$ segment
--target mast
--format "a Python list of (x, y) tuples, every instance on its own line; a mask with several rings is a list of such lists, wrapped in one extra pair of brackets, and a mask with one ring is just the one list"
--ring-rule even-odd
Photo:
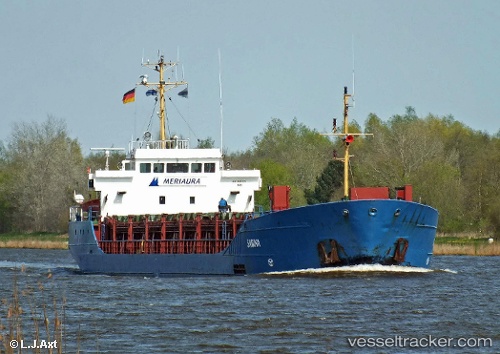
[(222, 78), (221, 57), (221, 53), (219, 48), (218, 52), (219, 66), (219, 94), (220, 102), (219, 100), (220, 114), (220, 148), (222, 154), (223, 148), (223, 112), (222, 91)]
[[(149, 87), (154, 86), (159, 94), (160, 106), (159, 114), (160, 124), (160, 140), (164, 142), (171, 138), (166, 136), (166, 131), (168, 127), (168, 123), (166, 115), (165, 92), (182, 85), (187, 85), (187, 82), (183, 81), (171, 81), (168, 77), (166, 82), (164, 76), (165, 69), (171, 68), (179, 64), (175, 62), (165, 62), (162, 54), (157, 63), (150, 64), (148, 59), (148, 62), (142, 63), (142, 67), (143, 66), (151, 68), (159, 73), (159, 82), (155, 83), (149, 83), (147, 79), (147, 75), (142, 75), (141, 77), (142, 81), (137, 85), (141, 85)], [(165, 145), (169, 147), (170, 143)]]
[(166, 136), (165, 132), (166, 128), (165, 126), (167, 122), (166, 119), (165, 107), (164, 82), (165, 84), (164, 77), (164, 72), (163, 68), (165, 64), (164, 65), (164, 60), (163, 56), (161, 56), (157, 67), (156, 65), (155, 70), (159, 72), (159, 82), (158, 86), (160, 103), (160, 110), (159, 114), (160, 124), (160, 140), (166, 140)]
[(343, 111), (344, 125), (344, 136), (345, 134), (344, 143), (344, 150), (345, 150), (343, 162), (344, 162), (344, 194), (343, 198), (346, 200), (349, 199), (349, 180), (348, 176), (349, 166), (349, 147), (350, 143), (354, 140), (352, 136), (353, 135), (349, 135), (348, 126), (348, 118), (349, 98), (352, 96), (347, 93), (347, 87), (344, 87), (343, 105), (344, 105)]
[(334, 157), (335, 160), (342, 161), (344, 165), (343, 178), (343, 200), (349, 200), (349, 165), (350, 157), (354, 157), (349, 152), (350, 144), (354, 142), (354, 136), (374, 135), (370, 133), (353, 133), (349, 132), (349, 121), (348, 116), (349, 104), (349, 100), (353, 95), (348, 94), (347, 87), (344, 87), (343, 104), (343, 133), (337, 133), (336, 119), (333, 120), (333, 132), (325, 135), (330, 135), (342, 137), (344, 144), (344, 157), (340, 158)]

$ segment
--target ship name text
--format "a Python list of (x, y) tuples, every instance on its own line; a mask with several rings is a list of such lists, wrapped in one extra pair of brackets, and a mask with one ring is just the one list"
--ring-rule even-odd
[(260, 240), (258, 239), (247, 239), (247, 248), (252, 248), (261, 247)]

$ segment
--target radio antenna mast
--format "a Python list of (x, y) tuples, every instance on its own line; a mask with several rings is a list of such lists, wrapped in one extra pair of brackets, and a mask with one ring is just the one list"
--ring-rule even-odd
[[(180, 48), (178, 45), (177, 50), (177, 61), (179, 64), (180, 60)], [(176, 65), (175, 70), (175, 76), (177, 82), (178, 80), (178, 68)], [(184, 74), (182, 77), (182, 81), (184, 78)]]
[(222, 72), (221, 63), (221, 52), (219, 47), (218, 51), (219, 69), (219, 94), (220, 102), (219, 100), (220, 112), (220, 144), (221, 154), (223, 150), (223, 113), (222, 92), (222, 75), (221, 70)]
[(351, 98), (352, 102), (352, 106), (354, 109), (355, 105), (355, 97), (354, 99), (355, 91), (355, 66), (354, 47), (354, 35), (352, 34), (351, 42), (352, 56), (352, 94)]

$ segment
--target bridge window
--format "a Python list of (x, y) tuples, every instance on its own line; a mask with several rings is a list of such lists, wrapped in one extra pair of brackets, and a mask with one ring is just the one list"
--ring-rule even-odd
[(202, 171), (202, 163), (191, 163), (191, 173), (201, 173)]
[(151, 171), (151, 163), (140, 163), (140, 173), (150, 173)]
[(135, 162), (125, 162), (125, 169), (126, 171), (135, 170)]
[(190, 204), (195, 204), (195, 197), (194, 196), (190, 196)]
[(163, 173), (164, 171), (164, 164), (162, 163), (154, 163), (153, 165), (153, 169), (154, 173)]
[(207, 173), (214, 173), (215, 171), (215, 163), (204, 163), (204, 172)]
[(187, 163), (167, 163), (167, 173), (187, 173), (189, 169), (189, 164)]

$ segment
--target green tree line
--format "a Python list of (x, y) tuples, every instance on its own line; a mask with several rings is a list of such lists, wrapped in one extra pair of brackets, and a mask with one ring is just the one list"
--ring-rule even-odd
[[(413, 200), (434, 206), (440, 212), (439, 231), (451, 233), (462, 232), (483, 232), (496, 235), (500, 232), (500, 145), (500, 130), (496, 135), (474, 130), (450, 116), (441, 117), (430, 114), (419, 118), (413, 108), (408, 106), (405, 113), (395, 115), (384, 121), (374, 113), (367, 117), (363, 128), (354, 120), (350, 125), (350, 131), (370, 133), (374, 136), (357, 136), (350, 148), (351, 158), (349, 182), (351, 186), (389, 186), (393, 192), (395, 187), (411, 184), (413, 188)], [(287, 128), (280, 119), (272, 119), (260, 135), (255, 137), (251, 148), (230, 155), (233, 166), (241, 168), (256, 168), (261, 170), (264, 185), (286, 184), (291, 186), (291, 206), (297, 206), (342, 199), (343, 166), (333, 156), (343, 156), (343, 141), (339, 138), (332, 139), (294, 120)], [(256, 194), (256, 203), (268, 207), (267, 187)]]
[[(412, 183), (414, 200), (431, 205), (440, 211), (439, 230), (443, 232), (484, 232), (498, 236), (500, 228), (500, 130), (496, 135), (474, 130), (448, 116), (440, 117), (431, 114), (419, 118), (414, 109), (408, 106), (405, 113), (395, 115), (384, 121), (375, 114), (370, 114), (362, 127), (354, 121), (350, 125), (350, 131), (370, 133), (374, 136), (359, 136), (351, 145), (350, 186), (385, 186), (394, 187)], [(87, 167), (93, 170), (105, 167), (104, 153), (93, 153), (84, 157), (78, 141), (68, 136), (65, 121), (49, 116), (44, 123), (18, 123), (14, 127), (7, 144), (0, 143), (0, 232), (63, 232), (67, 229), (68, 209), (73, 203), (74, 190), (80, 193), (87, 190)], [(263, 189), (255, 194), (255, 202), (269, 210), (267, 185), (290, 185), (292, 207), (337, 200), (342, 197), (342, 166), (332, 157), (343, 154), (343, 143), (341, 139), (328, 137), (294, 119), (288, 127), (279, 119), (273, 118), (258, 136), (254, 137), (251, 147), (245, 150), (226, 154), (225, 161), (230, 161), (233, 169), (260, 169), (263, 181)], [(117, 169), (124, 154), (112, 153), (109, 160), (110, 169)], [(208, 138), (199, 142), (199, 148), (213, 147), (213, 140)], [(83, 196), (90, 198), (87, 192)]]

